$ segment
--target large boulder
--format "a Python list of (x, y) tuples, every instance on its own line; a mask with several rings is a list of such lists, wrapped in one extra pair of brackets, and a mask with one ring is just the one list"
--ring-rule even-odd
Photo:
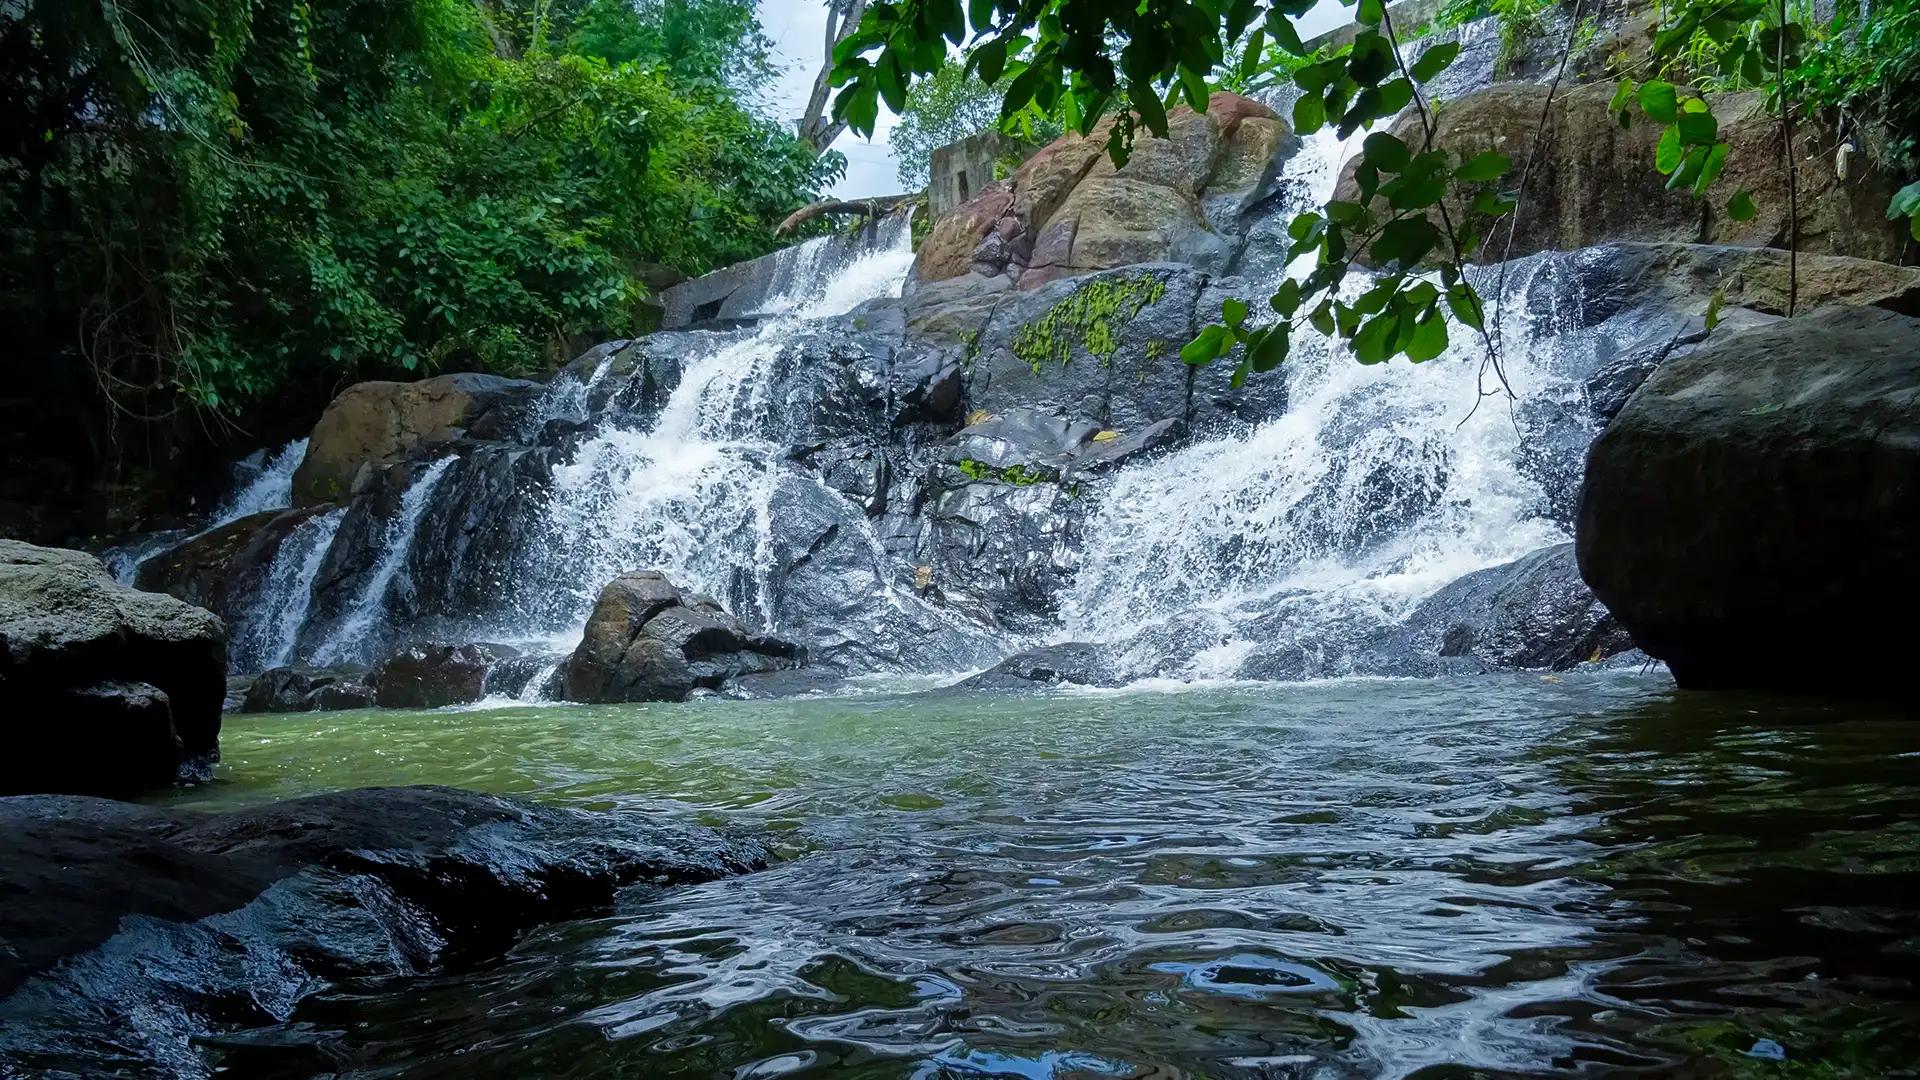
[(135, 578), (138, 589), (162, 592), (193, 605), (213, 611), (234, 627), (236, 638), (241, 637), (239, 627), (266, 584), (265, 578), (286, 539), (303, 525), (328, 508), (323, 506), (292, 510), (270, 510), (247, 516), (190, 538), (141, 564)]
[(168, 596), (130, 589), (115, 582), (96, 558), (77, 551), (41, 548), (15, 541), (0, 541), (0, 696), (15, 719), (0, 776), (0, 793), (49, 792), (124, 794), (174, 779), (203, 777), (216, 757), (221, 710), (226, 688), (226, 628), (216, 615)]
[(708, 597), (682, 590), (657, 571), (623, 574), (602, 588), (580, 644), (565, 667), (562, 695), (566, 700), (592, 702), (681, 701), (698, 689), (717, 690), (734, 678), (799, 666), (801, 651), (793, 644), (753, 632)]
[[(759, 868), (768, 860), (764, 847), (701, 829), (651, 822), (635, 814), (589, 814), (445, 788), (411, 787), (338, 792), (216, 815), (65, 796), (0, 798), (0, 1076), (209, 1076), (225, 1065), (235, 1076), (257, 1073), (235, 1061), (214, 1061), (202, 1039), (225, 1032), (286, 1024), (307, 996), (345, 979), (410, 977), (497, 955), (532, 925), (603, 909), (623, 885), (694, 883)], [(281, 1057), (268, 1072), (330, 1073), (321, 1055), (297, 1068)]]
[(1187, 262), (1205, 268), (1224, 268), (1232, 257), (1240, 215), (1273, 188), (1279, 159), (1296, 145), (1289, 127), (1264, 104), (1223, 91), (1212, 96), (1205, 115), (1180, 106), (1168, 114), (1168, 138), (1138, 137), (1128, 163), (1116, 169), (1107, 153), (1110, 120), (1087, 135), (1067, 134), (1034, 155), (1010, 178), (986, 186), (975, 198), (937, 220), (919, 249), (913, 270), (916, 283), (932, 283), (965, 277), (1004, 278), (1025, 289), (1086, 272), (1154, 261)]
[(1576, 525), (1579, 563), (1586, 581), (1647, 653), (1667, 662), (1682, 687), (1762, 687), (1850, 692), (1910, 692), (1904, 675), (1918, 642), (1910, 615), (1920, 593), (1920, 320), (1880, 309), (1829, 307), (1801, 317), (1710, 338), (1687, 356), (1669, 359), (1645, 381), (1590, 450)]
[(356, 492), (375, 468), (398, 462), (421, 450), (469, 433), (511, 434), (518, 418), (501, 407), (529, 402), (541, 389), (538, 383), (475, 373), (455, 373), (413, 382), (370, 381), (350, 386), (331, 402), (312, 432), (307, 452), (293, 478), (293, 497), (296, 507), (338, 501)]
[[(1525, 195), (1513, 223), (1512, 256), (1547, 250), (1570, 250), (1608, 241), (1633, 240), (1785, 247), (1790, 203), (1776, 117), (1768, 115), (1758, 92), (1709, 95), (1728, 153), (1723, 174), (1708, 198), (1666, 190), (1666, 178), (1654, 169), (1654, 151), (1662, 129), (1634, 109), (1630, 126), (1623, 129), (1608, 109), (1616, 84), (1605, 82), (1556, 91), (1538, 82), (1498, 84), (1448, 101), (1435, 122), (1434, 145), (1465, 157), (1491, 150), (1509, 154), (1515, 171), (1502, 183), (1511, 186), (1528, 167)], [(1832, 165), (1833, 132), (1805, 118), (1796, 126), (1798, 245), (1802, 252), (1899, 262), (1907, 244), (1904, 230), (1886, 219), (1885, 209), (1898, 183), (1856, 157), (1853, 176), (1841, 181)], [(1735, 221), (1724, 212), (1726, 199), (1741, 188), (1751, 191), (1759, 212), (1748, 221)], [(1508, 257), (1508, 225), (1502, 221), (1477, 255), (1488, 262)], [(1420, 117), (1409, 112), (1388, 130), (1418, 148)], [(1354, 160), (1347, 163), (1333, 197), (1358, 202)]]

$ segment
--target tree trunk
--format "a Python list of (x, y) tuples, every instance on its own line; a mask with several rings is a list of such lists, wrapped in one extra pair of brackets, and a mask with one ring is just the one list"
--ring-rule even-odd
[(831, 94), (829, 81), (835, 48), (857, 28), (867, 5), (867, 0), (828, 0), (823, 62), (815, 80), (799, 129), (799, 135), (813, 146), (817, 153), (824, 153), (847, 127), (846, 122), (833, 120), (827, 108)]

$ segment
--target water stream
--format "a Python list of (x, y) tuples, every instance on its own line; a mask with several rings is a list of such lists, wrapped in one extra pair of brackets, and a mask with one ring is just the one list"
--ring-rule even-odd
[(499, 961), (432, 979), (334, 985), (300, 1008), (290, 1024), (207, 1044), (224, 1075), (381, 1077), (676, 1076), (709, 1077), (1325, 1077), (1616, 1074), (1746, 1075), (1755, 1041), (1777, 1041), (1804, 1075), (1892, 1076), (1911, 1069), (1920, 1011), (1912, 970), (1920, 891), (1920, 729), (1895, 714), (1801, 702), (1675, 694), (1664, 680), (1594, 675), (1191, 687), (1175, 693), (890, 694), (782, 701), (241, 717), (223, 733), (225, 782), (181, 800), (216, 807), (347, 785), (437, 782), (748, 830), (775, 838), (783, 860), (769, 871), (661, 895), (637, 888), (603, 916), (541, 929)]

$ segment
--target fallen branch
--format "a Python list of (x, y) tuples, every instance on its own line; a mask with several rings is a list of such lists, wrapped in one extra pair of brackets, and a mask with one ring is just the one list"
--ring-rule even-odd
[(776, 235), (783, 235), (815, 218), (828, 215), (858, 215), (877, 218), (905, 203), (919, 197), (918, 192), (854, 200), (824, 200), (808, 205), (790, 215), (775, 228)]

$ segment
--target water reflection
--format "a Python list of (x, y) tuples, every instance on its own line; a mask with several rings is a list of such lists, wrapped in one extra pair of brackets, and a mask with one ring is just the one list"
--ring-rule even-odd
[(257, 798), (320, 785), (433, 779), (777, 831), (789, 860), (764, 873), (663, 895), (634, 891), (607, 917), (543, 929), (496, 965), (424, 983), (342, 986), (309, 1002), (293, 1025), (222, 1042), (222, 1061), (241, 1075), (485, 1076), (596, 1075), (967, 1077), (1510, 1075), (1641, 1070), (1738, 1074), (1758, 1039), (1778, 1041), (1793, 1067), (1884, 1074), (1911, 1066), (1915, 1047), (1920, 728), (1896, 714), (1848, 706), (1678, 695), (1654, 680), (1608, 677), (1305, 686), (1108, 696), (919, 697), (343, 718), (327, 735), (272, 719), (229, 736), (229, 762), (251, 781), (216, 798)]

